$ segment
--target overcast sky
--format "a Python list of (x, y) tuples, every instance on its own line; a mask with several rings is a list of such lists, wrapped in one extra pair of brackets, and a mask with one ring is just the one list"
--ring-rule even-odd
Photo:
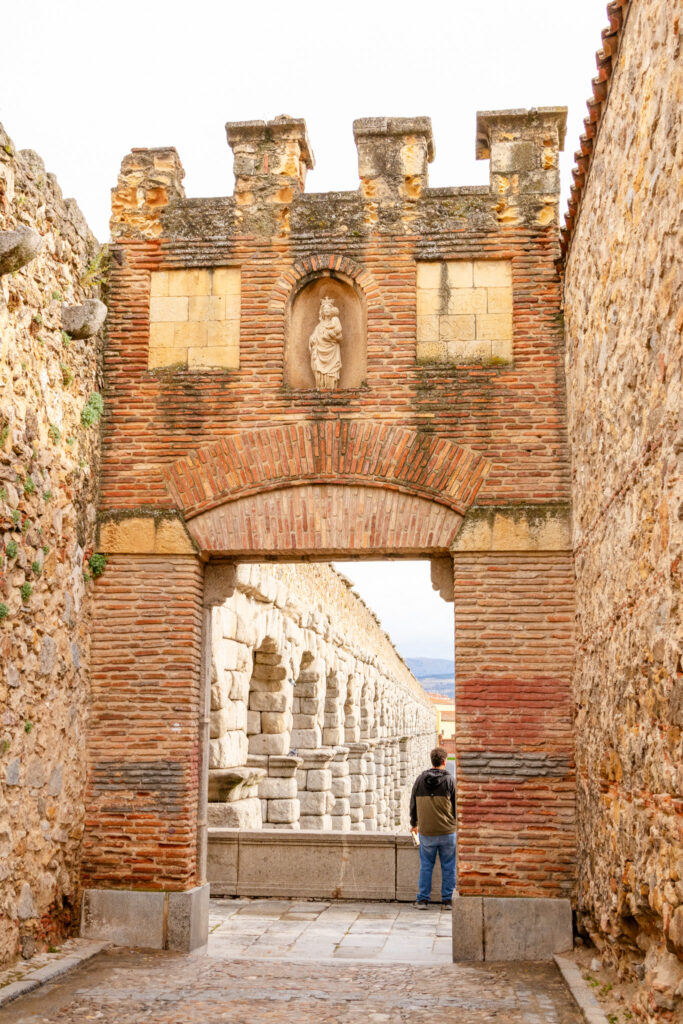
[[(359, 185), (352, 122), (356, 117), (428, 115), (432, 118), (436, 150), (429, 183), (437, 186), (487, 183), (488, 162), (474, 160), (476, 110), (561, 105), (569, 107), (567, 142), (561, 165), (565, 208), (573, 155), (578, 143), (602, 28), (607, 24), (606, 0), (486, 0), (486, 4), (460, 0), (366, 0), (332, 4), (300, 0), (295, 4), (258, 0), (248, 3), (171, 0), (118, 0), (100, 4), (92, 0), (3, 0), (0, 13), (0, 120), (18, 147), (35, 149), (57, 176), (65, 195), (75, 197), (99, 240), (108, 239), (109, 196), (123, 156), (133, 147), (175, 145), (186, 170), (185, 189), (189, 196), (229, 195), (232, 191), (232, 158), (223, 129), (227, 120), (268, 119), (283, 113), (305, 117), (317, 164), (307, 181), (307, 191), (352, 190)], [(452, 657), (452, 609), (430, 591), (428, 563), (392, 563), (383, 571), (359, 565), (356, 580), (405, 655)]]

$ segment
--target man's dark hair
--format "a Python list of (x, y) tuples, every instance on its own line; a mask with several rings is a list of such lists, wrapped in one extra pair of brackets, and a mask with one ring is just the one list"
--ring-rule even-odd
[(448, 754), (446, 749), (442, 747), (435, 747), (430, 753), (431, 762), (433, 767), (439, 767), (447, 761)]

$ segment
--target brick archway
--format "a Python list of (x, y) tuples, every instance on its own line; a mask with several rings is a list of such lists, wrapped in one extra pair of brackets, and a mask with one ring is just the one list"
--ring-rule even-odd
[(307, 485), (343, 485), (397, 492), (443, 506), (462, 516), (472, 503), (490, 468), (490, 463), (484, 457), (449, 440), (407, 428), (367, 421), (324, 420), (285, 424), (275, 427), (241, 432), (205, 446), (185, 458), (178, 460), (165, 470), (165, 481), (174, 502), (188, 521), (226, 503), (276, 490)]

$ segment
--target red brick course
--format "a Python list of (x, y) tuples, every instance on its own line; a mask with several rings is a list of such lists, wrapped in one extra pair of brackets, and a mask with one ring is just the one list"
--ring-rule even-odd
[[(553, 262), (557, 254), (554, 231), (516, 228), (483, 233), (463, 230), (457, 237), (378, 236), (346, 245), (371, 274), (377, 289), (368, 295), (368, 378), (363, 386), (341, 392), (294, 391), (283, 384), (285, 328), (281, 302), (272, 301), (288, 271), (295, 283), (296, 246), (287, 240), (232, 238), (229, 243), (125, 240), (114, 245), (109, 302), (109, 335), (106, 361), (107, 413), (103, 461), (102, 508), (170, 507), (163, 469), (201, 448), (245, 431), (314, 420), (335, 423), (357, 419), (425, 431), (434, 440), (445, 439), (483, 455), (493, 466), (477, 497), (480, 504), (559, 501), (568, 499), (569, 469), (564, 432), (565, 408), (561, 362), (562, 331), (559, 282)], [(511, 367), (418, 366), (415, 359), (416, 335), (415, 260), (423, 257), (427, 241), (431, 258), (507, 258), (513, 266), (515, 366)], [(240, 369), (236, 371), (148, 371), (149, 270), (221, 264), (242, 265), (242, 292)]]
[(187, 528), (202, 552), (256, 560), (265, 556), (291, 559), (315, 555), (324, 559), (351, 556), (365, 558), (392, 555), (422, 557), (447, 553), (455, 541), (463, 518), (444, 505), (387, 488), (322, 485), (318, 486), (299, 486), (239, 499), (222, 505), (189, 521)]
[(226, 502), (265, 491), (306, 483), (354, 484), (406, 492), (446, 505), (461, 513), (472, 503), (490, 467), (485, 459), (449, 441), (395, 426), (362, 421), (329, 421), (289, 424), (272, 428), (244, 432), (199, 449), (195, 454), (173, 464), (166, 472), (168, 486), (177, 506), (188, 519)]
[(572, 894), (574, 867), (574, 767), (570, 689), (573, 658), (573, 570), (570, 552), (548, 553), (492, 553), (460, 554), (455, 557), (456, 681), (456, 747), (459, 836), (459, 892), (472, 895), (563, 896)]
[(203, 568), (194, 557), (113, 556), (96, 588), (94, 619), (97, 624), (92, 641), (91, 706), (88, 736), (87, 816), (83, 846), (82, 877), (85, 886), (108, 888), (187, 889), (196, 882), (197, 808), (199, 784), (199, 712), (202, 623)]

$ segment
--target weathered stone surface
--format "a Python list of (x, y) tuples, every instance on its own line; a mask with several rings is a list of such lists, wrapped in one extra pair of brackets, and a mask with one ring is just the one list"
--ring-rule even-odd
[(91, 337), (97, 333), (104, 323), (107, 313), (107, 308), (104, 303), (96, 299), (88, 299), (80, 306), (62, 306), (62, 328), (74, 339), (81, 340)]
[[(100, 430), (82, 425), (81, 414), (89, 396), (98, 391), (99, 343), (88, 346), (62, 339), (61, 304), (81, 304), (98, 296), (97, 274), (90, 273), (100, 250), (73, 200), (64, 201), (59, 186), (35, 152), (17, 152), (0, 126), (0, 430), (0, 700), (4, 701), (0, 752), (0, 804), (6, 819), (16, 824), (2, 849), (0, 962), (59, 944), (71, 928), (79, 895), (79, 860), (83, 834), (87, 684), (90, 662), (92, 581), (86, 561), (95, 547), (95, 501)], [(23, 895), (32, 892), (32, 912)]]
[(36, 230), (23, 226), (11, 231), (0, 231), (0, 275), (13, 273), (32, 261), (40, 251), (43, 245), (43, 240)]
[(300, 804), (298, 799), (268, 799), (267, 817), (268, 823), (290, 823), (298, 820), (300, 812)]
[(269, 800), (276, 799), (294, 799), (297, 795), (297, 786), (296, 779), (292, 777), (288, 778), (269, 777), (262, 780), (259, 784), (258, 794), (260, 798)]
[(683, 959), (680, 800), (683, 782), (683, 741), (681, 731), (681, 566), (683, 562), (683, 479), (681, 469), (683, 282), (681, 209), (683, 205), (683, 69), (680, 58), (679, 11), (663, 0), (630, 3), (617, 58), (612, 57), (612, 74), (565, 270), (566, 363), (570, 444), (573, 468), (573, 517), (577, 590), (575, 700), (578, 836), (578, 922), (620, 972), (643, 981), (636, 1003), (637, 1012), (649, 1020), (683, 996)]
[(262, 825), (261, 807), (260, 802), (256, 797), (225, 803), (208, 803), (208, 822), (211, 827), (249, 829), (260, 829)]

